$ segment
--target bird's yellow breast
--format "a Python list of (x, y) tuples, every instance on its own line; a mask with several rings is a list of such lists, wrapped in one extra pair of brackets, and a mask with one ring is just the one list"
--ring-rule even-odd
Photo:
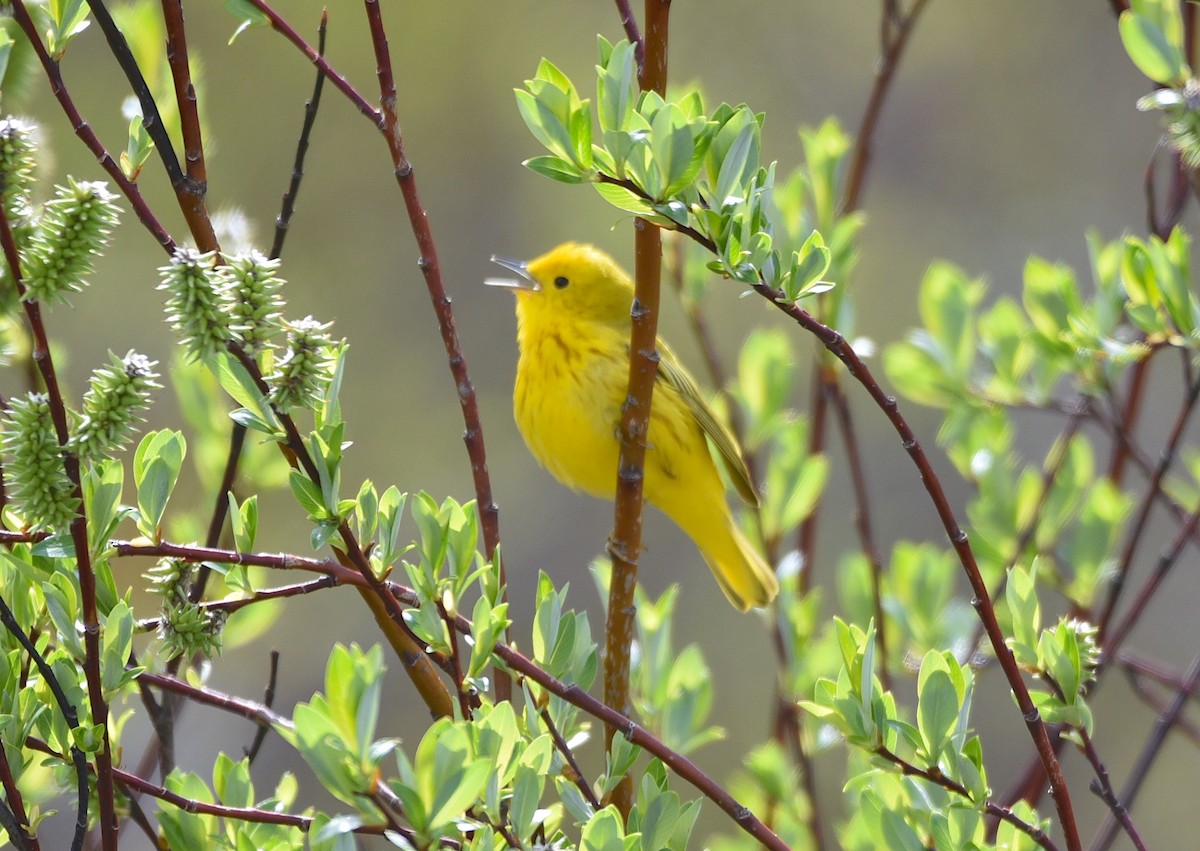
[[(535, 457), (562, 483), (595, 496), (613, 498), (616, 484), (621, 407), (628, 388), (628, 336), (610, 326), (576, 322), (535, 323), (523, 322), (513, 409), (519, 429)], [(702, 433), (679, 395), (658, 381), (653, 399), (645, 465), (645, 493), (650, 502), (681, 485), (708, 487), (709, 481), (687, 481), (703, 470), (719, 488), (717, 474)]]

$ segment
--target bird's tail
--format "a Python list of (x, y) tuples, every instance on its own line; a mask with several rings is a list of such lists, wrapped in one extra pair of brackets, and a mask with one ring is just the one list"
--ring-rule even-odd
[(732, 517), (728, 515), (724, 527), (716, 526), (695, 538), (701, 553), (723, 591), (732, 604), (741, 611), (768, 605), (778, 594), (779, 584), (775, 573), (737, 526)]

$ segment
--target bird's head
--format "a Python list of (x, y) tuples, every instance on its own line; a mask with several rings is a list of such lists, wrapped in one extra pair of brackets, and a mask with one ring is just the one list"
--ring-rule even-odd
[(564, 243), (530, 262), (516, 261), (493, 256), (493, 261), (518, 275), (520, 280), (503, 279), (489, 279), (486, 284), (514, 289), (518, 297), (518, 313), (524, 317), (532, 315), (566, 321), (570, 319), (619, 324), (628, 322), (634, 293), (632, 281), (609, 255), (590, 245), (575, 243)]

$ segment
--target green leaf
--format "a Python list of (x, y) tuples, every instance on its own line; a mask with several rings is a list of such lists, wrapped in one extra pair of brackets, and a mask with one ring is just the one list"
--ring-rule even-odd
[[(942, 670), (937, 670), (923, 679), (918, 691), (918, 728), (922, 736), (927, 757), (931, 765), (935, 765), (943, 752), (949, 746), (949, 736), (957, 720), (960, 707), (957, 692), (948, 673)], [(938, 656), (933, 650), (925, 657)]]
[(101, 681), (106, 697), (111, 697), (122, 685), (131, 680), (137, 673), (125, 670), (132, 648), (133, 612), (123, 601), (119, 601), (110, 611), (104, 623), (101, 639)]
[(568, 184), (579, 184), (591, 181), (590, 175), (582, 171), (576, 166), (560, 157), (549, 155), (544, 155), (527, 159), (521, 164), (536, 173), (556, 181)]
[(592, 184), (596, 191), (606, 201), (616, 208), (641, 216), (657, 220), (663, 218), (655, 213), (651, 205), (633, 192), (624, 187), (608, 183), (597, 182)]
[(158, 541), (163, 514), (177, 480), (186, 451), (186, 444), (182, 433), (169, 430), (147, 432), (135, 452), (134, 461), (135, 484), (137, 488), (138, 520), (139, 531), (148, 538)]
[(253, 552), (258, 523), (258, 510), (257, 495), (252, 495), (240, 506), (231, 490), (227, 495), (229, 502), (229, 515), (235, 548), (241, 552)]
[(753, 120), (745, 120), (721, 164), (712, 197), (717, 208), (724, 208), (745, 199), (747, 192), (746, 181), (758, 168), (758, 126)]
[(1010, 570), (1005, 592), (1012, 621), (1013, 636), (1010, 640), (1010, 645), (1019, 664), (1029, 667), (1036, 667), (1038, 663), (1036, 650), (1041, 617), (1033, 570), (1027, 571), (1019, 567)]
[(1189, 71), (1184, 59), (1180, 45), (1171, 42), (1164, 31), (1153, 20), (1128, 10), (1121, 14), (1118, 23), (1119, 33), (1126, 51), (1130, 58), (1142, 73), (1155, 82), (1173, 86), (1181, 85), (1186, 81)]
[(599, 811), (584, 827), (581, 836), (580, 851), (624, 851), (624, 829), (620, 814), (612, 804)]
[(247, 0), (224, 0), (226, 10), (240, 22), (228, 42), (229, 46), (247, 29), (254, 26), (266, 26), (270, 24), (270, 18)]
[(624, 39), (615, 45), (609, 45), (600, 35), (601, 65), (597, 66), (597, 115), (601, 131), (625, 130), (638, 96), (634, 45)]
[(310, 519), (317, 520), (325, 518), (326, 514), (324, 502), (320, 487), (315, 483), (302, 471), (292, 469), (289, 474), (289, 483), (295, 497)]

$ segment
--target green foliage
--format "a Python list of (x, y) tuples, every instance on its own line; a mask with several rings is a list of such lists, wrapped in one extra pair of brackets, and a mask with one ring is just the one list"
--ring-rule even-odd
[(137, 520), (139, 531), (152, 540), (158, 540), (161, 535), (163, 517), (178, 478), (186, 452), (186, 441), (180, 432), (164, 430), (147, 433), (136, 450), (133, 461), (134, 479), (137, 490)]
[(772, 213), (776, 166), (761, 164), (761, 117), (748, 107), (723, 104), (707, 114), (700, 94), (694, 91), (668, 102), (654, 92), (638, 92), (633, 48), (626, 42), (612, 43), (600, 38), (596, 110), (601, 142), (593, 140), (593, 109), (589, 100), (580, 98), (573, 83), (548, 60), (542, 59), (535, 75), (516, 96), (521, 115), (533, 135), (551, 153), (525, 161), (527, 168), (564, 183), (591, 183), (608, 203), (670, 229), (691, 228), (711, 243), (715, 257), (708, 268), (745, 284), (764, 284), (789, 303), (828, 291), (832, 285), (823, 279), (833, 260), (833, 250), (817, 232), (811, 232), (786, 252), (776, 246)]
[[(278, 259), (269, 260), (258, 252), (252, 251), (246, 254), (230, 258), (227, 264), (218, 268), (231, 310), (230, 330), (248, 353), (255, 354), (267, 347), (282, 328), (282, 314), (285, 304), (282, 292), (285, 283), (277, 274), (280, 264)], [(298, 341), (305, 354), (312, 355), (308, 349), (314, 342), (311, 336), (314, 330), (310, 327), (309, 336)], [(315, 334), (325, 329), (309, 320), (308, 325), (315, 326)], [(300, 364), (292, 364), (284, 371), (295, 372)], [(285, 355), (285, 360), (294, 360), (302, 355)], [(298, 343), (289, 337), (289, 346), (294, 347)], [(294, 327), (289, 327), (293, 336), (298, 334)]]
[(151, 589), (161, 597), (162, 603), (157, 633), (163, 644), (162, 654), (169, 660), (181, 655), (194, 656), (216, 656), (222, 646), (222, 630), (226, 617), (222, 611), (204, 607), (191, 600), (189, 592), (195, 579), (194, 565), (178, 559), (166, 558), (145, 575), (151, 584)]

